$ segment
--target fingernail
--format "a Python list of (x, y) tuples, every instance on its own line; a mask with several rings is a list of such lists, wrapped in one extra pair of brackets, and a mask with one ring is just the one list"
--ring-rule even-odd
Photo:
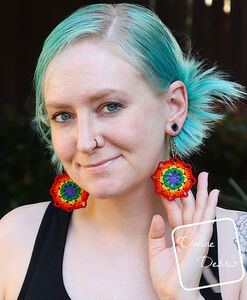
[(157, 222), (157, 218), (159, 217), (156, 217), (160, 215), (157, 214), (155, 215), (153, 215), (152, 220), (152, 221), (155, 220), (154, 222)]
[(220, 193), (220, 190), (219, 189), (215, 189), (218, 191), (217, 197), (217, 199)]

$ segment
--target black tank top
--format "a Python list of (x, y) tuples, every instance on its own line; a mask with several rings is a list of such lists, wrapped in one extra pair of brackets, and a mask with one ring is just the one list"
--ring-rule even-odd
[[(32, 255), (26, 275), (19, 295), (17, 300), (70, 300), (64, 285), (62, 275), (62, 269), (63, 255), (65, 246), (66, 238), (71, 216), (71, 212), (69, 213), (59, 208), (55, 207), (51, 201), (47, 208), (41, 223), (36, 239)], [(218, 263), (217, 238), (216, 222), (215, 221), (214, 226), (213, 234), (210, 242), (214, 242), (215, 248), (209, 248), (208, 256), (212, 258), (214, 262)], [(206, 300), (222, 300), (220, 293), (214, 293), (210, 287), (199, 291)], [(219, 279), (218, 268), (212, 267), (211, 270), (218, 281)], [(208, 284), (203, 275), (201, 276), (200, 286)]]

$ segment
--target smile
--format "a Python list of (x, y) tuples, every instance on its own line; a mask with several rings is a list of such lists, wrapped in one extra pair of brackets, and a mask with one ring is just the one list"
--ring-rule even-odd
[(118, 156), (116, 157), (106, 161), (101, 162), (97, 164), (88, 165), (84, 166), (90, 174), (91, 173), (98, 173), (102, 172), (107, 169), (110, 165), (112, 165), (114, 161), (118, 159), (121, 156)]

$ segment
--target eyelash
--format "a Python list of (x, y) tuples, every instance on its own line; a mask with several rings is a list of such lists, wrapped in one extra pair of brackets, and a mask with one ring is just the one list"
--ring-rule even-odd
[(104, 114), (111, 114), (116, 112), (120, 110), (119, 109), (123, 107), (123, 105), (117, 102), (109, 102), (111, 103), (107, 103), (102, 106), (102, 108), (100, 108), (101, 111), (106, 107), (110, 105), (116, 105), (118, 109), (113, 111), (107, 112)]
[[(104, 108), (110, 105), (116, 105), (117, 107), (117, 109), (113, 111), (108, 112), (104, 112), (102, 113), (108, 115), (113, 114), (119, 111), (123, 106), (122, 104), (115, 102), (110, 102), (105, 104), (100, 109), (100, 113), (102, 112)], [(62, 112), (54, 114), (51, 118), (51, 120), (53, 120), (58, 123), (65, 123), (66, 121), (67, 120), (63, 121), (58, 121), (55, 119), (59, 116), (62, 116), (64, 114), (72, 116), (70, 115), (72, 114), (65, 112)]]

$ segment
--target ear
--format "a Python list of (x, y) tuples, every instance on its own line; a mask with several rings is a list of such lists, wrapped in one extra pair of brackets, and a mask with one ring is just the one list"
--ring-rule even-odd
[[(173, 136), (177, 135), (180, 131), (186, 119), (187, 114), (188, 110), (188, 100), (186, 88), (183, 82), (179, 81), (174, 81), (170, 86), (168, 90), (166, 95), (167, 95), (166, 103), (167, 111), (166, 127), (165, 131), (168, 135)], [(175, 122), (178, 126), (178, 131), (173, 131), (172, 126)]]

